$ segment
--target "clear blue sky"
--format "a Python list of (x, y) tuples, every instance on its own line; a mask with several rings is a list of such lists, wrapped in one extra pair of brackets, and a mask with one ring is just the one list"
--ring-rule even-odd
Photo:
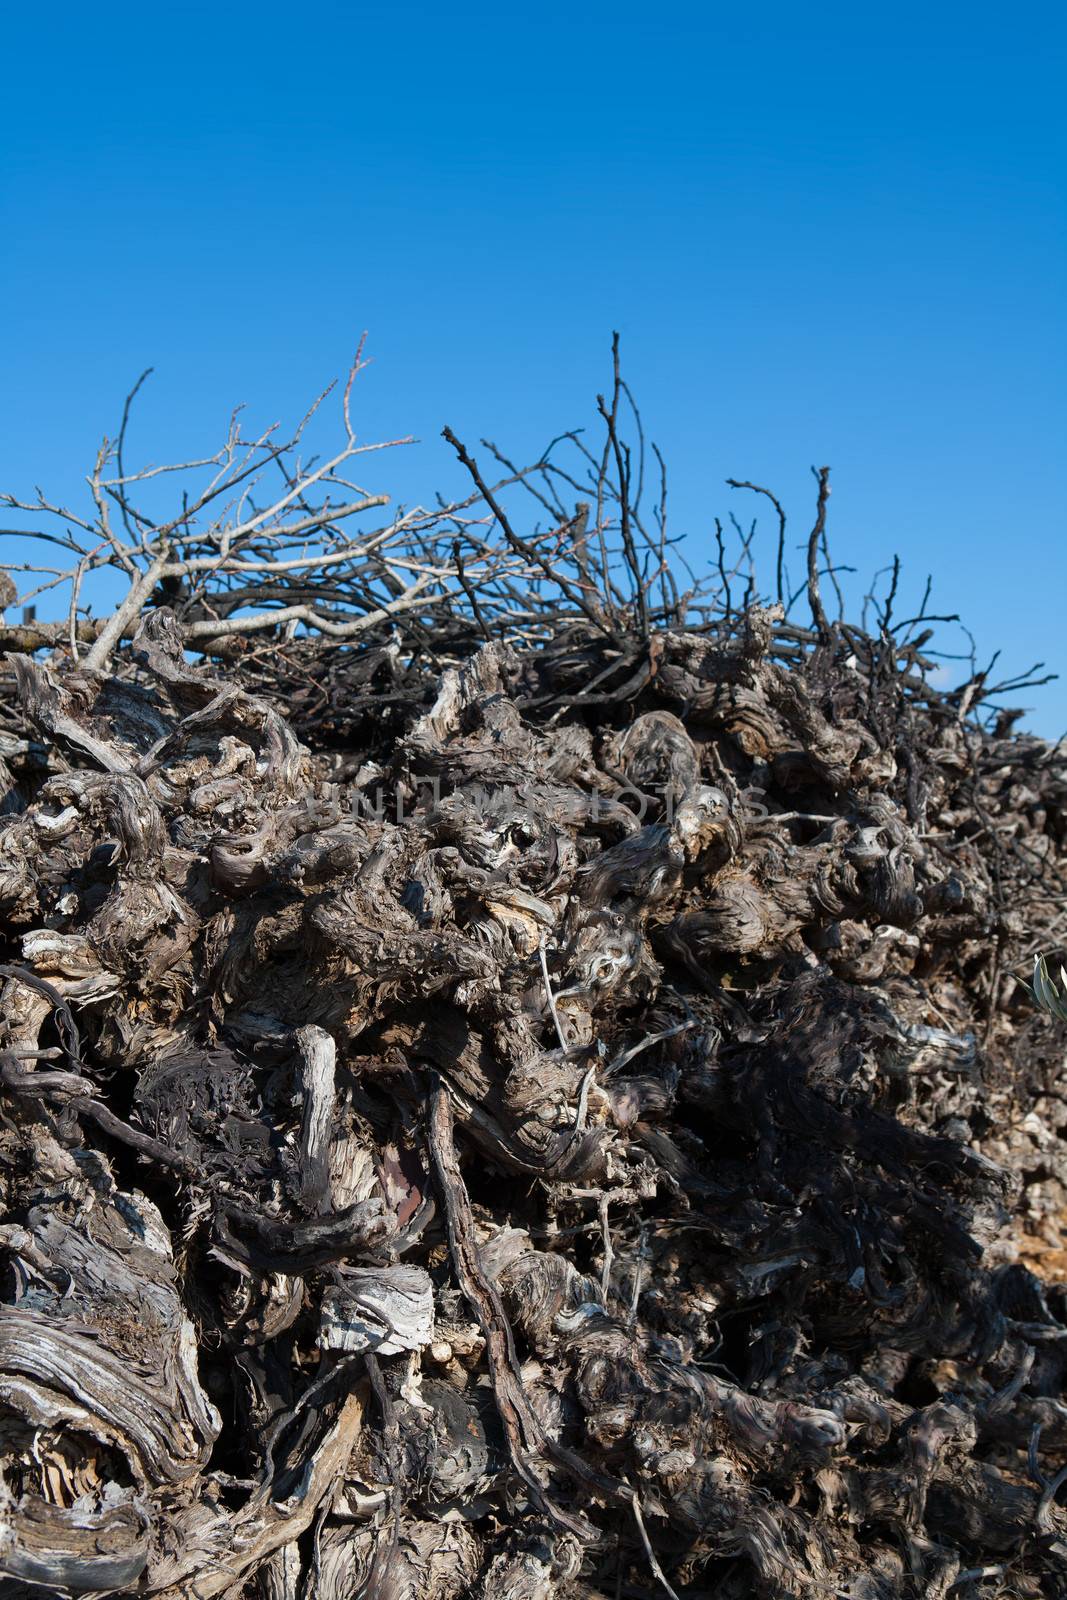
[[(1067, 676), (1062, 618), (1067, 604), (1065, 69), (1062, 5), (720, 5), (360, 6), (104, 5), (5, 6), (2, 194), (3, 416), (0, 485), (26, 495), (36, 481), (70, 494), (140, 369), (156, 366), (133, 429), (130, 451), (155, 460), (214, 448), (232, 403), (247, 400), (252, 419), (288, 418), (345, 363), (363, 327), (377, 362), (362, 384), (359, 415), (367, 434), (417, 433), (426, 443), (383, 464), (375, 484), (409, 500), (460, 487), (439, 428), (492, 437), (528, 458), (559, 428), (593, 420), (613, 327), (621, 330), (627, 373), (672, 470), (673, 531), (687, 530), (693, 565), (709, 560), (712, 514), (755, 509), (723, 486), (727, 475), (767, 482), (786, 501), (798, 538), (811, 517), (810, 463), (834, 465), (831, 534), (836, 557), (869, 572), (901, 554), (908, 603), (932, 571), (936, 609), (961, 610), (986, 651), (1019, 669), (1040, 656)], [(1067, 682), (1026, 695), (1035, 728), (1055, 736), (1067, 726)]]

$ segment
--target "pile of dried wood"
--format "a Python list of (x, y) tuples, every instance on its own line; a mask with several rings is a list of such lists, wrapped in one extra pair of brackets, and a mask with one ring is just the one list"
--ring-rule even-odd
[(699, 621), (616, 603), (579, 544), (574, 594), (547, 589), (533, 629), (482, 612), (471, 584), (468, 647), (433, 652), (432, 614), (416, 643), (285, 634), (228, 670), (192, 659), (176, 611), (143, 598), (89, 662), (55, 638), (27, 641), (0, 736), (3, 1280), (0, 1332), (0, 1593), (418, 1600), (595, 1600), (599, 1597), (1051, 1597), (1064, 1592), (1067, 1288), (1040, 1273), (1040, 1250), (1067, 1193), (1067, 1106), (1060, 1025), (1038, 1012), (1020, 977), (1062, 938), (1067, 757), (999, 717), (981, 722), (982, 675), (952, 695), (932, 687), (920, 639), (832, 624), (817, 603), (808, 629), (769, 605), (726, 606)]

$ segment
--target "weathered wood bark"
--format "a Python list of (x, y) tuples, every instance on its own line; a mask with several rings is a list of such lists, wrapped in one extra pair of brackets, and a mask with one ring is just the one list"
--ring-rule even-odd
[(981, 730), (885, 643), (830, 626), (817, 639), (758, 609), (717, 629), (620, 642), (574, 622), (525, 651), (498, 642), (410, 688), (365, 744), (307, 743), (260, 665), (255, 690), (187, 662), (173, 616), (151, 611), (112, 677), (20, 660), (0, 824), (3, 1302), (0, 1306), (0, 1595), (459, 1597), (568, 1600), (620, 1593), (773, 1598), (1055, 1595), (1067, 1555), (1059, 1463), (1067, 1443), (1067, 1290), (1019, 1263), (1019, 1234), (1036, 1234), (1066, 1198), (1067, 1118), (1060, 1035), (1019, 984), (1024, 958), (1058, 938), (1067, 814), (1064, 757), (1033, 738)]

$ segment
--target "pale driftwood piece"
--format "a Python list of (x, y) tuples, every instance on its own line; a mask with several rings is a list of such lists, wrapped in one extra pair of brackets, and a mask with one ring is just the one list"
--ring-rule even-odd
[(393, 1266), (374, 1269), (347, 1269), (338, 1283), (329, 1287), (322, 1296), (322, 1319), (317, 1342), (324, 1349), (389, 1355), (421, 1350), (432, 1342), (434, 1334), (434, 1299), (432, 1282), (424, 1269), (411, 1266)]
[(311, 1212), (327, 1209), (330, 1197), (329, 1144), (334, 1104), (334, 1085), (336, 1050), (333, 1039), (322, 1029), (311, 1025), (297, 1030), (296, 1041), (300, 1053), (303, 1101), (299, 1177), (302, 1199)]

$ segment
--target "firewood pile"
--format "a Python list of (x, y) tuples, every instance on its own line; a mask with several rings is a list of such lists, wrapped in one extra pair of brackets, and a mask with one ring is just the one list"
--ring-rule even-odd
[[(0, 719), (3, 1271), (0, 1316), (0, 1595), (533, 1600), (1051, 1597), (1064, 1594), (1067, 1284), (1041, 1266), (1067, 1195), (1063, 1025), (1041, 1013), (1025, 983), (1035, 956), (1063, 944), (1067, 756), (985, 708), (989, 679), (936, 688), (920, 635), (829, 622), (818, 594), (819, 523), (808, 573), (809, 627), (751, 596), (699, 616), (615, 599), (579, 540), (576, 571), (519, 626), (469, 580), (434, 645), (434, 612), (385, 613), (367, 639), (277, 631), (248, 652), (188, 621), (197, 593), (159, 594), (160, 567), (116, 628), (8, 643), (9, 696)], [(544, 548), (511, 533), (504, 553), (518, 565)]]

